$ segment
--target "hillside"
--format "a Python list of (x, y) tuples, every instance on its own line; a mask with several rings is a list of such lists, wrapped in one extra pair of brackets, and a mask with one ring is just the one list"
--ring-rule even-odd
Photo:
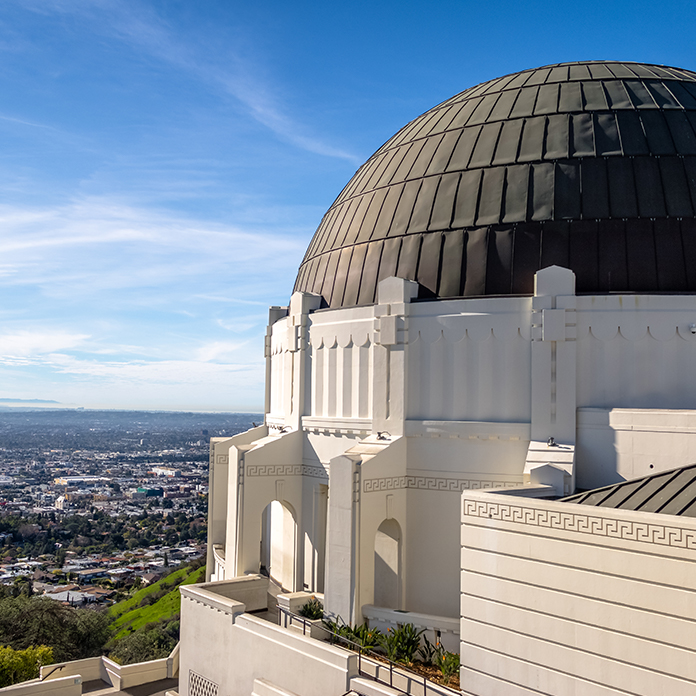
[(198, 583), (205, 581), (205, 566), (194, 569), (188, 566), (173, 572), (164, 578), (138, 591), (130, 598), (114, 605), (109, 610), (109, 615), (114, 621), (112, 625), (113, 639), (117, 641), (150, 623), (165, 621), (179, 614), (180, 608), (180, 601), (179, 586)]

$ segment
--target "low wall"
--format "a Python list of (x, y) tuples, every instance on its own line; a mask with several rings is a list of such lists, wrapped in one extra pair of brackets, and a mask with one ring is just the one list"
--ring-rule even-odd
[(0, 689), (0, 694), (16, 696), (82, 696), (82, 678), (79, 676), (68, 676), (56, 679), (52, 679), (42, 682), (38, 679), (7, 687)]
[(413, 624), (416, 629), (425, 629), (424, 634), (432, 644), (440, 642), (445, 649), (452, 652), (459, 652), (460, 646), (460, 620), (456, 618), (451, 618), (406, 611), (397, 611), (390, 609), (366, 604), (362, 609), (363, 616), (370, 627), (378, 628), (381, 632), (386, 632), (390, 629), (396, 629), (398, 625)]
[(65, 677), (79, 675), (84, 682), (98, 680), (106, 678), (106, 671), (101, 656), (72, 661), (52, 664), (41, 667), (40, 672), (40, 679), (53, 682)]
[[(256, 574), (249, 574), (222, 581), (199, 584), (195, 586), (203, 591), (211, 590), (215, 596), (233, 600), (244, 605), (244, 610), (248, 611), (267, 610), (269, 578)], [(182, 590), (187, 586), (183, 586)]]
[(315, 598), (324, 606), (324, 595), (321, 593), (317, 593), (302, 591), (301, 592), (287, 593), (279, 593), (276, 598), (278, 605), (294, 614), (299, 614), (299, 611), (310, 599)]
[(179, 643), (167, 658), (128, 665), (121, 665), (107, 658), (102, 656), (44, 666), (40, 671), (41, 679), (45, 680), (43, 684), (53, 684), (67, 678), (76, 678), (83, 682), (100, 680), (119, 689), (137, 686), (159, 680), (174, 677), (178, 674), (179, 664)]
[(696, 692), (696, 519), (586, 506), (569, 503), (531, 500), (480, 492), (465, 492), (462, 496), (462, 555), (461, 682), (464, 693), (478, 696), (582, 694), (586, 696), (607, 696), (611, 694), (690, 696)]
[(168, 675), (168, 666), (169, 658), (165, 658), (139, 663), (127, 665), (120, 665), (105, 657), (103, 659), (108, 676), (107, 682), (119, 689), (124, 689), (142, 685), (155, 681), (166, 679)]
[(179, 688), (179, 696), (189, 696), (193, 693), (212, 692), (224, 686), (226, 696), (248, 696), (254, 689), (254, 680), (265, 679), (283, 692), (308, 696), (340, 696), (349, 690), (351, 677), (357, 676), (357, 655), (316, 640), (283, 629), (278, 626), (248, 614), (242, 614), (245, 605), (215, 593), (219, 583), (214, 584), (181, 586), (181, 642)]

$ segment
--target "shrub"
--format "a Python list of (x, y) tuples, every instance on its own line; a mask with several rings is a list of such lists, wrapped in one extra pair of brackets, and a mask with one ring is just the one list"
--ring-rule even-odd
[(428, 666), (432, 665), (435, 657), (438, 651), (437, 645), (430, 642), (425, 634), (423, 637), (423, 645), (418, 649), (418, 653), (424, 665)]
[(367, 650), (374, 649), (380, 645), (382, 635), (378, 628), (369, 628), (366, 623), (352, 628), (353, 637), (353, 641), (362, 647), (362, 649)]
[(54, 658), (59, 662), (80, 659), (101, 654), (101, 649), (108, 637), (110, 621), (106, 614), (89, 609), (77, 609), (65, 606), (48, 597), (29, 597), (21, 596), (16, 598), (5, 598), (0, 600), (0, 645), (7, 645), (16, 650), (23, 650), (32, 646), (48, 646), (52, 648)]
[(316, 597), (312, 596), (299, 610), (299, 615), (310, 620), (317, 620), (323, 618), (323, 605)]
[(123, 665), (136, 663), (168, 657), (178, 642), (179, 623), (178, 618), (174, 621), (164, 622), (152, 622), (126, 636), (110, 644), (111, 650), (109, 658)]
[(445, 685), (449, 684), (451, 677), (456, 674), (460, 666), (460, 654), (449, 652), (443, 649), (441, 645), (438, 642), (437, 651), (434, 658), (434, 663), (440, 670), (443, 676), (443, 681)]
[(53, 649), (45, 645), (31, 646), (22, 650), (15, 650), (8, 646), (0, 646), (0, 688), (37, 678), (40, 673), (41, 666), (53, 663)]
[(388, 659), (395, 662), (412, 663), (420, 645), (420, 639), (426, 629), (417, 630), (411, 623), (399, 626), (396, 630), (390, 628), (387, 634), (382, 636), (381, 642), (381, 646), (384, 650)]

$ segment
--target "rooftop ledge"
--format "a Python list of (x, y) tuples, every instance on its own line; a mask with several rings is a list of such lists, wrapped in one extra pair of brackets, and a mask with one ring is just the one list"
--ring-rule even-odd
[(269, 584), (268, 577), (256, 574), (250, 574), (228, 580), (211, 582), (192, 585), (180, 586), (180, 592), (182, 597), (208, 606), (235, 617), (245, 612), (266, 609), (268, 600), (267, 596)]

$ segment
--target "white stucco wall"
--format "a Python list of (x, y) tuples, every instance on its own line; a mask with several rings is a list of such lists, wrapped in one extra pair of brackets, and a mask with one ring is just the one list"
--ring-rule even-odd
[(578, 487), (587, 489), (641, 477), (663, 470), (667, 470), (696, 463), (696, 410), (680, 410), (579, 408), (577, 416), (577, 445)]
[[(454, 618), (459, 613), (458, 554), (459, 495), (462, 491), (519, 485), (531, 479), (533, 470), (550, 464), (565, 472), (558, 491), (593, 487), (689, 463), (696, 458), (696, 383), (696, 339), (689, 326), (696, 321), (696, 300), (683, 296), (575, 296), (573, 273), (555, 266), (537, 273), (534, 297), (497, 297), (415, 302), (416, 284), (393, 278), (381, 282), (376, 305), (335, 310), (319, 309), (319, 297), (296, 292), (287, 310), (273, 309), (267, 337), (268, 404), (266, 438), (232, 457), (238, 466), (226, 465), (220, 452), (219, 480), (228, 476), (226, 550), (239, 546), (235, 573), (258, 571), (261, 512), (272, 499), (286, 502), (297, 521), (294, 586), (290, 589), (318, 591), (337, 592), (336, 603), (358, 621), (361, 605), (373, 602), (374, 535), (379, 524), (393, 514), (402, 532), (400, 605), (405, 609)], [(402, 441), (403, 461), (394, 462), (385, 454), (371, 462), (361, 456), (338, 464), (335, 479), (350, 491), (330, 490), (331, 465), (378, 434)], [(343, 577), (340, 591), (336, 576), (324, 589), (324, 558), (338, 553), (336, 572)], [(221, 495), (214, 493), (214, 535), (219, 539)], [(550, 436), (563, 446), (556, 451), (546, 445)]]
[(531, 298), (482, 298), (477, 299), (414, 303), (410, 308), (408, 331), (409, 353), (408, 396), (407, 414), (409, 419), (424, 420), (481, 421), (517, 422), (529, 420), (530, 386), (530, 358)]
[(245, 605), (194, 585), (182, 588), (181, 618), (182, 622), (179, 687), (179, 696), (200, 696), (210, 692), (210, 685), (218, 686), (218, 693), (227, 696), (249, 696), (254, 690), (255, 680), (262, 679), (286, 692), (303, 696), (340, 696), (349, 690), (351, 677), (357, 676), (357, 655), (284, 629), (265, 621), (243, 613)]
[(464, 693), (479, 696), (506, 694), (581, 694), (588, 696), (616, 694), (688, 696), (696, 690), (696, 520), (676, 517), (472, 492), (462, 495), (461, 606), (461, 682)]

